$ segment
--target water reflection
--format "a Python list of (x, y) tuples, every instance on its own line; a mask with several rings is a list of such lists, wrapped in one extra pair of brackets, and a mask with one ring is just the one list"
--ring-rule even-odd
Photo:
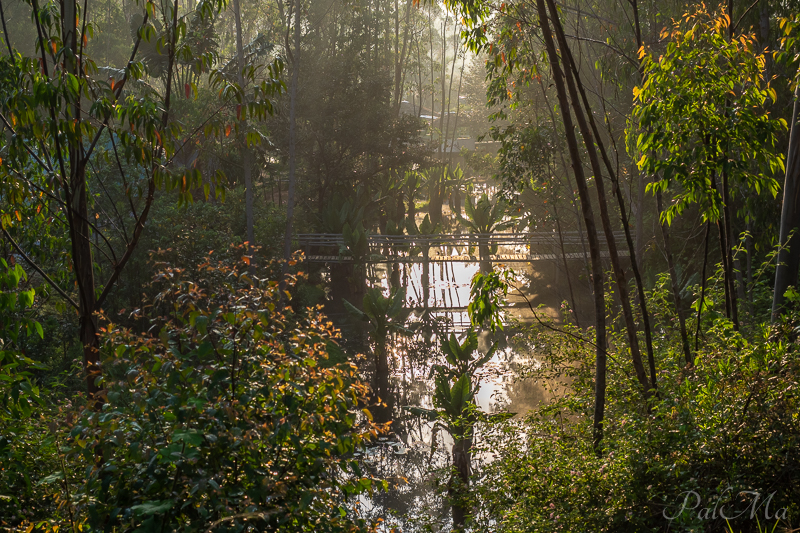
[[(479, 263), (432, 262), (400, 265), (399, 281), (406, 289), (406, 306), (414, 310), (408, 323), (416, 333), (411, 337), (396, 336), (389, 341), (389, 349), (393, 397), (392, 432), (358, 454), (364, 469), (376, 477), (389, 480), (391, 489), (357, 500), (361, 516), (384, 519), (383, 529), (387, 531), (392, 527), (401, 527), (403, 531), (449, 531), (450, 512), (443, 483), (448, 479), (453, 439), (441, 425), (409, 412), (403, 406), (414, 406), (432, 409), (434, 384), (430, 372), (432, 365), (444, 362), (439, 346), (440, 336), (453, 331), (460, 337), (469, 325), (466, 307), (469, 302), (470, 282), (479, 269)], [(519, 378), (520, 370), (534, 368), (539, 364), (535, 347), (520, 341), (513, 323), (530, 324), (534, 317), (520, 293), (510, 295), (507, 309), (512, 325), (494, 336), (480, 334), (479, 351), (485, 354), (496, 341), (500, 345), (491, 359), (476, 376), (480, 386), (475, 399), (479, 408), (486, 413), (510, 412), (522, 416), (537, 405), (549, 400), (553, 392), (532, 380)], [(518, 286), (534, 306), (541, 302), (549, 307), (540, 312), (552, 318), (558, 317), (560, 301), (565, 299), (558, 286), (559, 273), (555, 272), (556, 283), (552, 282), (552, 263), (541, 263), (535, 272), (532, 264), (517, 264)], [(392, 266), (372, 265), (370, 283), (389, 293)], [(475, 451), (473, 465), (486, 464), (494, 459), (492, 453)]]

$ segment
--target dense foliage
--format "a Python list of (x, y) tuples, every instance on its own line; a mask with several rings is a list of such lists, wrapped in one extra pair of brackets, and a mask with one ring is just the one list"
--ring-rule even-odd
[[(718, 317), (704, 329), (703, 346), (690, 367), (683, 364), (679, 336), (670, 323), (674, 320), (665, 279), (649, 295), (661, 327), (658, 339), (659, 397), (646, 409), (640, 405), (630, 363), (616, 360), (609, 370), (607, 420), (602, 454), (598, 456), (592, 448), (590, 419), (593, 397), (593, 354), (585, 343), (544, 330), (527, 340), (543, 347), (543, 365), (532, 373), (555, 388), (568, 383), (568, 392), (527, 415), (524, 420), (494, 428), (484, 446), (499, 451), (499, 458), (488, 466), (481, 484), (481, 507), (490, 510), (485, 517), (502, 516), (497, 531), (728, 531), (727, 518), (736, 531), (755, 531), (758, 525), (790, 524), (797, 515), (800, 439), (797, 412), (799, 364), (795, 342), (770, 342), (771, 330), (759, 328), (746, 337), (734, 331), (719, 309), (712, 310)], [(720, 302), (723, 296), (716, 290), (711, 298)], [(794, 327), (795, 316), (786, 327)]]
[(702, 3), (671, 0), (294, 0), (234, 1), (0, 0), (0, 338), (0, 529), (11, 531), (517, 532), (521, 531), (734, 533), (795, 530), (800, 512), (800, 361), (797, 350), (800, 321), (800, 4), (795, 0)]
[[(199, 266), (197, 281), (191, 281), (184, 270), (161, 265), (155, 282), (160, 290), (151, 307), (151, 334), (138, 334), (109, 322), (103, 328), (104, 404), (100, 413), (90, 409), (58, 418), (49, 441), (58, 444), (53, 458), (60, 467), (41, 481), (51, 488), (43, 494), (36, 516), (57, 527), (64, 520), (94, 530), (115, 527), (140, 531), (237, 529), (247, 525), (297, 531), (352, 531), (367, 527), (352, 518), (357, 495), (373, 488), (373, 482), (348, 455), (377, 433), (369, 413), (360, 409), (368, 391), (350, 364), (333, 364), (326, 353), (337, 337), (329, 322), (314, 309), (293, 309), (287, 300), (296, 283), (292, 278), (281, 292), (277, 282), (252, 278), (235, 265), (209, 261)], [(61, 520), (47, 514), (58, 508)], [(19, 505), (25, 496), (10, 498)], [(84, 468), (86, 476), (75, 479)]]

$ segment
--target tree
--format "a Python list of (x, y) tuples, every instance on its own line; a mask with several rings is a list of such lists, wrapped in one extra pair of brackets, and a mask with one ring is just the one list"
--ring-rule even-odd
[(775, 150), (779, 133), (786, 129), (786, 121), (772, 117), (766, 107), (768, 100), (777, 100), (776, 92), (764, 79), (765, 59), (754, 36), (748, 34), (732, 41), (727, 34), (730, 21), (727, 15), (715, 16), (701, 8), (673, 24), (672, 29), (663, 36), (672, 39), (665, 52), (658, 56), (642, 51), (643, 85), (634, 90), (635, 147), (639, 168), (655, 179), (647, 188), (656, 193), (672, 192), (674, 201), (661, 215), (662, 222), (670, 224), (691, 205), (697, 205), (704, 220), (717, 225), (724, 275), (727, 315), (738, 329), (738, 311), (732, 250), (735, 191), (777, 194), (779, 186), (773, 175), (783, 169), (783, 159)]
[(476, 202), (470, 195), (466, 198), (465, 209), (466, 219), (458, 212), (457, 217), (462, 225), (471, 232), (478, 235), (479, 245), (480, 268), (483, 273), (491, 271), (491, 265), (490, 254), (496, 253), (496, 246), (491, 246), (487, 243), (492, 233), (499, 232), (512, 227), (516, 221), (508, 216), (509, 212), (508, 205), (502, 198), (498, 197), (491, 199), (484, 192)]
[[(249, 141), (246, 134), (247, 130), (247, 122), (245, 118), (243, 126), (245, 131), (245, 142), (242, 148), (242, 161), (245, 190), (245, 202), (247, 242), (253, 247), (254, 243), (253, 190), (251, 160), (251, 156), (249, 148)], [(240, 0), (233, 0), (233, 6), (236, 30), (237, 80), (243, 90), (245, 82), (244, 70), (245, 64), (241, 18)]]
[[(195, 50), (196, 36), (186, 28), (214, 18), (222, 5), (211, 0), (200, 0), (193, 10), (180, 16), (178, 1), (158, 7), (149, 1), (136, 21), (135, 41), (127, 65), (121, 70), (101, 68), (88, 56), (91, 46), (88, 13), (79, 9), (78, 1), (65, 1), (57, 13), (52, 3), (40, 8), (38, 0), (30, 4), (37, 31), (37, 57), (27, 57), (6, 43), (10, 55), (0, 58), (0, 85), (7, 96), (0, 107), (0, 116), (7, 133), (0, 141), (4, 162), (2, 169), (3, 196), (9, 199), (0, 215), (4, 235), (37, 272), (79, 313), (88, 394), (99, 404), (97, 392), (99, 334), (96, 313), (100, 311), (136, 249), (158, 189), (176, 190), (181, 203), (192, 201), (192, 191), (204, 188), (203, 177), (194, 164), (180, 165), (177, 154), (194, 132), (187, 132), (172, 113), (176, 93), (176, 70), (181, 63), (197, 74), (207, 74), (225, 96), (231, 97), (231, 89), (220, 72), (214, 72), (215, 52), (205, 47)], [(49, 217), (65, 235), (70, 276), (55, 281), (25, 253), (12, 235), (24, 209), (32, 219)], [(269, 79), (253, 89), (262, 101), (281, 88), (277, 80)], [(269, 103), (250, 105), (250, 114), (262, 115), (270, 109)], [(100, 207), (98, 198), (108, 198), (113, 209), (111, 215)], [(182, 87), (187, 98), (197, 90), (191, 82)], [(95, 278), (99, 273), (107, 278), (101, 285)], [(108, 235), (110, 227), (117, 236)]]
[[(800, 111), (800, 84), (798, 78), (800, 72), (797, 68), (793, 81), (795, 85), (793, 110), (791, 115), (789, 143), (785, 171), (779, 235), (780, 250), (777, 258), (772, 307), (772, 320), (774, 321), (785, 312), (784, 305), (784, 296), (790, 285), (796, 284), (800, 267), (800, 205), (800, 145), (798, 115)], [(796, 17), (783, 19), (781, 23), (784, 31), (784, 37), (781, 48), (781, 57), (791, 56), (791, 52), (797, 47), (797, 38), (792, 35), (799, 21)], [(792, 60), (796, 67), (798, 58), (795, 54)]]
[(422, 272), (423, 306), (427, 308), (429, 304), (430, 288), (430, 262), (429, 253), (431, 244), (430, 239), (441, 232), (441, 226), (438, 224), (433, 224), (429, 215), (427, 213), (419, 225), (417, 225), (416, 220), (412, 218), (406, 219), (406, 228), (409, 236), (416, 236), (420, 238), (416, 246), (412, 247), (409, 252), (410, 257), (420, 253), (422, 258), (423, 268)]

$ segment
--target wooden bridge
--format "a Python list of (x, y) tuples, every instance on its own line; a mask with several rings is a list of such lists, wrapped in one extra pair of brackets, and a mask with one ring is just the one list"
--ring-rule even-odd
[[(368, 235), (369, 253), (360, 260), (367, 263), (471, 262), (481, 261), (479, 248), (497, 246), (498, 253), (489, 255), (486, 259), (492, 262), (512, 263), (544, 261), (582, 260), (589, 257), (588, 246), (579, 232), (565, 232), (560, 235), (554, 232), (519, 233), (410, 235)], [(345, 263), (354, 262), (354, 258), (350, 255), (342, 235), (332, 234), (300, 234), (297, 239), (299, 247), (304, 251), (306, 262), (331, 263)], [(615, 236), (618, 246), (619, 255), (625, 257), (629, 255), (623, 232), (616, 232)], [(601, 250), (601, 256), (608, 257), (608, 250)]]

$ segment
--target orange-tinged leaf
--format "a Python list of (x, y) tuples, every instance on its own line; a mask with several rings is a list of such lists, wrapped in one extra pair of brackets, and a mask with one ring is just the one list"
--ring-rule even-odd
[(249, 266), (251, 263), (250, 257), (246, 256), (242, 256), (242, 261)]
[(85, 34), (83, 34), (83, 46), (86, 47), (87, 47), (88, 43), (87, 35)]
[(20, 212), (17, 210), (15, 210), (15, 215), (17, 219), (17, 220), (21, 222), (22, 220)]
[(236, 108), (237, 118), (239, 120), (241, 120), (241, 111), (242, 107), (241, 104), (237, 104)]
[(225, 132), (226, 137), (230, 135), (231, 130), (231, 126), (230, 125), (226, 125)]
[(51, 45), (52, 53), (55, 54), (56, 54), (56, 45), (55, 41), (51, 41)]
[(163, 145), (162, 139), (158, 130), (155, 130), (154, 132), (158, 140), (159, 144)]
[(187, 99), (190, 98), (191, 90), (191, 85), (188, 83), (186, 83), (185, 86), (185, 95)]
[(115, 86), (115, 80), (112, 76), (112, 78), (110, 78), (110, 86), (111, 90), (114, 90)]

